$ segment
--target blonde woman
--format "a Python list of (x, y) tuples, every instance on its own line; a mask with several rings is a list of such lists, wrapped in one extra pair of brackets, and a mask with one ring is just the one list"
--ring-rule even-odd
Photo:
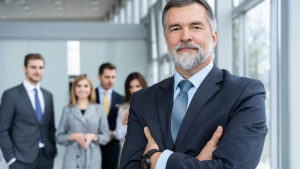
[(63, 110), (62, 116), (60, 122), (56, 135), (57, 143), (66, 146), (63, 163), (63, 169), (101, 169), (101, 151), (99, 145), (105, 145), (109, 140), (109, 129), (107, 120), (104, 109), (99, 104), (95, 104), (95, 92), (92, 83), (90, 79), (87, 75), (81, 75), (76, 77), (72, 86), (71, 92), (70, 103)]

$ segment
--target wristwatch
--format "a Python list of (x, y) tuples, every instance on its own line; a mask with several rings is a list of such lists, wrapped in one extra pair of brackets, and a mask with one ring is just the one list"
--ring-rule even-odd
[(142, 165), (143, 169), (150, 169), (150, 158), (154, 153), (159, 152), (161, 152), (157, 149), (151, 149), (151, 150), (147, 152), (147, 153), (142, 156)]

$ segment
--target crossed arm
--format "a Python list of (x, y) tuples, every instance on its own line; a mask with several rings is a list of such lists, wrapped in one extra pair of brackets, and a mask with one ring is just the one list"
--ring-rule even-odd
[[(249, 83), (245, 90), (239, 97), (237, 102), (232, 107), (228, 121), (226, 121), (222, 134), (222, 138), (213, 152), (212, 156), (212, 160), (199, 161), (197, 157), (199, 157), (201, 153), (196, 157), (180, 152), (173, 152), (167, 160), (166, 169), (213, 169), (217, 168), (224, 169), (254, 169), (258, 164), (262, 151), (267, 130), (265, 114), (265, 108), (264, 103), (265, 93), (261, 83), (253, 82), (255, 83)], [(134, 99), (131, 103), (128, 128), (125, 145), (122, 154), (120, 169), (141, 168), (141, 156), (144, 154), (146, 146), (149, 142), (149, 138), (146, 138), (144, 132), (144, 127), (148, 125), (144, 120), (144, 114), (136, 112)], [(164, 145), (159, 132), (151, 132), (152, 136), (160, 149), (161, 150), (165, 150), (160, 146)], [(152, 168), (155, 167), (155, 163), (160, 154), (156, 153), (151, 159)], [(150, 131), (154, 130), (157, 124), (154, 121), (150, 127)], [(150, 143), (151, 147), (157, 145), (154, 143)]]
[[(208, 160), (212, 160), (212, 156), (213, 152), (217, 147), (220, 139), (222, 135), (223, 129), (221, 126), (218, 126), (212, 137), (203, 148), (199, 154), (200, 155), (196, 156), (196, 159), (200, 161)], [(144, 132), (148, 142), (144, 152), (144, 154), (151, 150), (152, 149), (159, 149), (159, 148), (155, 140), (152, 136), (150, 131), (148, 127), (144, 127)], [(155, 169), (156, 164), (160, 155), (161, 155), (161, 152), (156, 152), (151, 156), (150, 160), (151, 166), (150, 164), (150, 169)]]

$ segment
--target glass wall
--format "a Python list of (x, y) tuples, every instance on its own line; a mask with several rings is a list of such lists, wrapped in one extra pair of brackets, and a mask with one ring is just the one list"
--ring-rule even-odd
[[(233, 18), (233, 35), (232, 39), (233, 43), (233, 73), (239, 75), (261, 80), (265, 86), (266, 92), (266, 106), (267, 124), (269, 128), (269, 133), (266, 138), (262, 156), (259, 164), (257, 169), (271, 169), (270, 144), (270, 128), (271, 124), (270, 117), (270, 95), (271, 97), (270, 88), (270, 66), (271, 68), (270, 61), (271, 57), (270, 56), (270, 0), (265, 0), (259, 3), (252, 6), (251, 9), (244, 1), (243, 6), (247, 6), (247, 11), (243, 11), (239, 5), (237, 0), (233, 0), (233, 6), (238, 6), (235, 8), (240, 8), (239, 11), (241, 11), (237, 18)], [(233, 12), (235, 9), (233, 7)]]

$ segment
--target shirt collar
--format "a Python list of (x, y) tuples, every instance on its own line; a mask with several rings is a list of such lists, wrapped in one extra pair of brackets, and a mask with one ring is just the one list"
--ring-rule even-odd
[(25, 79), (23, 83), (24, 86), (27, 91), (32, 91), (36, 88), (39, 92), (40, 90), (40, 83), (39, 83), (35, 86), (30, 83)]
[[(188, 79), (193, 85), (196, 89), (200, 86), (202, 82), (211, 70), (212, 70), (213, 66), (213, 62), (212, 60), (209, 64), (199, 71), (197, 72)], [(177, 71), (175, 68), (174, 75), (174, 92), (177, 89), (178, 85), (180, 82), (180, 81), (185, 80)]]
[[(100, 93), (103, 93), (104, 95), (105, 89), (101, 87), (103, 86), (99, 86)], [(113, 90), (111, 89), (113, 88), (109, 89), (108, 88), (107, 93), (108, 95), (112, 95), (111, 94)]]

